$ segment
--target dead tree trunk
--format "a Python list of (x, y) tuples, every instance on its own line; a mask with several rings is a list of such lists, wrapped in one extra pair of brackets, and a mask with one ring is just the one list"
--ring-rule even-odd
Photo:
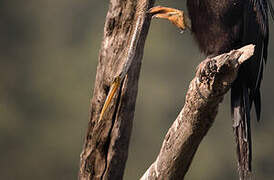
[(234, 50), (228, 53), (209, 59), (203, 61), (198, 68), (195, 78), (191, 82), (186, 97), (186, 101), (184, 106), (179, 115), (169, 130), (165, 138), (158, 156), (155, 162), (150, 167), (142, 177), (141, 180), (160, 180), (173, 179), (171, 180), (183, 179), (188, 170), (193, 158), (200, 143), (212, 125), (217, 114), (219, 104), (222, 101), (225, 94), (230, 88), (230, 86), (236, 77), (239, 66), (246, 60), (253, 55), (254, 49), (254, 45), (249, 45), (238, 50)]
[[(93, 96), (91, 100), (90, 117), (86, 137), (80, 159), (80, 167), (78, 180), (100, 179), (122, 179), (128, 152), (129, 141), (131, 133), (133, 119), (138, 86), (138, 81), (144, 45), (150, 22), (150, 18), (146, 16), (146, 12), (153, 4), (154, 0), (124, 0), (122, 1), (110, 0), (109, 8), (106, 19), (104, 30), (104, 35), (99, 56), (96, 78), (94, 88)], [(99, 116), (114, 77), (116, 77), (122, 70), (125, 63), (130, 39), (133, 35), (133, 28), (136, 24), (137, 18), (140, 18), (139, 28), (140, 32), (136, 45), (136, 49), (132, 63), (126, 77), (123, 81), (110, 106), (104, 115), (102, 120), (98, 122)]]

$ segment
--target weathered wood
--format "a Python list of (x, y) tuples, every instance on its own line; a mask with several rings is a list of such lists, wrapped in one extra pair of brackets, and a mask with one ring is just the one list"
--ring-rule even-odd
[[(110, 0), (109, 8), (106, 19), (104, 30), (104, 35), (99, 55), (96, 78), (94, 88), (93, 96), (91, 100), (90, 117), (86, 136), (82, 152), (80, 158), (80, 167), (78, 180), (98, 179), (122, 179), (128, 152), (129, 141), (131, 132), (138, 86), (138, 81), (144, 45), (150, 22), (150, 18), (146, 16), (146, 12), (153, 4), (155, 0), (124, 0), (122, 1)], [(134, 58), (128, 71), (127, 75), (109, 107), (106, 111), (101, 121), (98, 122), (100, 113), (114, 77), (120, 74), (127, 58), (128, 52), (129, 42), (132, 36), (134, 27), (138, 18), (142, 18), (138, 26), (140, 26), (139, 30), (141, 30), (138, 42), (135, 46)]]
[(199, 66), (195, 78), (191, 81), (188, 92), (187, 92), (185, 105), (169, 130), (165, 138), (158, 156), (155, 162), (150, 167), (142, 177), (141, 180), (155, 180), (178, 179), (183, 179), (188, 170), (198, 146), (212, 125), (217, 114), (219, 105), (222, 101), (225, 94), (230, 88), (230, 86), (236, 77), (239, 66), (241, 64), (246, 60), (253, 55), (254, 49), (254, 45), (249, 45), (237, 50), (234, 50), (228, 53), (209, 59), (204, 60)]

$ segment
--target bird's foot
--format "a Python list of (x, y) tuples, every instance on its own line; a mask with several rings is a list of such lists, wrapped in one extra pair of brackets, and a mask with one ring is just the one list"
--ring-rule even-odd
[(184, 31), (186, 28), (191, 29), (191, 24), (190, 20), (186, 14), (182, 11), (177, 9), (165, 7), (159, 6), (155, 6), (148, 10), (148, 12), (151, 16), (152, 14), (152, 18), (163, 19), (167, 19), (171, 22), (182, 31)]
[(100, 114), (99, 121), (100, 122), (102, 118), (103, 118), (106, 111), (110, 104), (110, 103), (117, 91), (117, 90), (119, 87), (121, 83), (121, 79), (120, 76), (117, 76), (113, 81), (112, 83), (106, 99)]

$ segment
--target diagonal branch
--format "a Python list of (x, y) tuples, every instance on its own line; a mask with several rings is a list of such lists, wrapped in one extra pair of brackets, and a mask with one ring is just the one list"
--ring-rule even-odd
[(204, 60), (199, 66), (195, 77), (191, 82), (186, 97), (185, 105), (169, 130), (164, 140), (159, 154), (155, 162), (150, 167), (142, 177), (141, 180), (178, 179), (183, 179), (188, 170), (193, 158), (200, 143), (212, 125), (217, 114), (219, 105), (222, 101), (224, 96), (230, 88), (231, 83), (235, 80), (239, 66), (253, 55), (254, 49), (254, 45), (249, 45), (240, 49), (229, 52), (216, 57)]

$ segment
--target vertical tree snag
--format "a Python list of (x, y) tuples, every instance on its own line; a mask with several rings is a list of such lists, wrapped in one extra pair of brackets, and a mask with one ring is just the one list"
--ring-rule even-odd
[[(110, 0), (109, 9), (106, 18), (102, 43), (99, 55), (96, 78), (94, 87), (93, 96), (91, 100), (90, 117), (86, 136), (82, 152), (80, 158), (80, 167), (78, 180), (98, 179), (122, 179), (128, 152), (129, 141), (131, 132), (138, 86), (138, 81), (144, 45), (150, 22), (150, 18), (146, 16), (146, 12), (153, 4), (155, 0), (126, 0), (120, 1), (114, 0)], [(126, 77), (122, 82), (121, 86), (116, 94), (109, 107), (106, 111), (102, 120), (98, 122), (100, 113), (103, 106), (111, 84), (113, 80), (122, 70), (128, 55), (127, 51), (129, 46), (129, 42), (133, 34), (133, 30), (136, 25), (137, 18), (140, 18), (140, 22), (137, 26), (140, 31), (140, 36), (138, 37), (135, 52), (133, 53), (134, 57), (131, 65)]]

